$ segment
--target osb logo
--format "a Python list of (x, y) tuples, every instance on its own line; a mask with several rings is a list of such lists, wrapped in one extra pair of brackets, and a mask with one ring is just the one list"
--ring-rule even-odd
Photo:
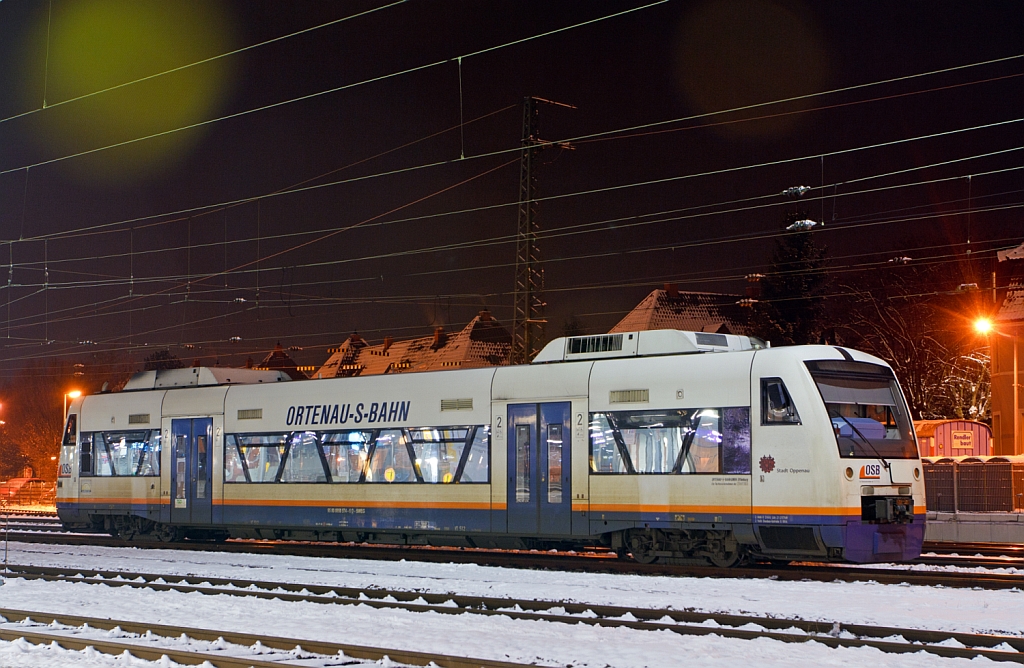
[(768, 455), (761, 457), (759, 462), (760, 468), (763, 473), (769, 473), (773, 471), (775, 467), (775, 461), (773, 457)]
[(881, 466), (876, 464), (863, 465), (860, 471), (860, 479), (879, 479), (881, 472)]

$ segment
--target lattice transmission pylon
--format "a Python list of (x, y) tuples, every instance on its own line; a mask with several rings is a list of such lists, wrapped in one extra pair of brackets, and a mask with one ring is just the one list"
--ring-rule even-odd
[(543, 298), (544, 280), (537, 241), (539, 229), (536, 213), (536, 188), (538, 156), (545, 144), (538, 136), (539, 103), (575, 108), (571, 105), (531, 96), (524, 98), (521, 152), (521, 161), (514, 294), (513, 335), (511, 358), (513, 364), (528, 363), (537, 353), (544, 336), (544, 309), (546, 305)]

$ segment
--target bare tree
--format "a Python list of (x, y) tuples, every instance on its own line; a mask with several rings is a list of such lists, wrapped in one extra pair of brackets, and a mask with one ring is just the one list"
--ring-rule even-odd
[(66, 392), (75, 389), (87, 394), (122, 386), (132, 372), (132, 365), (124, 354), (100, 354), (90, 358), (88, 362), (76, 364), (69, 360), (43, 360), (27, 365), (15, 374), (5, 379), (0, 387), (3, 406), (3, 430), (0, 434), (0, 469), (6, 477), (18, 473), (9, 469), (31, 466), (37, 476), (47, 479), (54, 479), (56, 475), (56, 458), (59, 454), (59, 444), (63, 430), (63, 410)]
[(956, 294), (937, 270), (898, 269), (876, 270), (857, 275), (855, 281), (843, 286), (845, 294), (833, 307), (839, 322), (836, 329), (849, 344), (884, 359), (891, 364), (905, 393), (913, 415), (918, 419), (955, 418), (984, 420), (988, 417), (990, 390), (988, 356), (983, 342), (973, 336), (966, 313), (972, 312), (971, 295)]

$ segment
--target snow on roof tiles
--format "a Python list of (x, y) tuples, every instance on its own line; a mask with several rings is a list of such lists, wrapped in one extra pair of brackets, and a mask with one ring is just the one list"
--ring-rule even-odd
[(432, 336), (393, 342), (388, 339), (383, 343), (371, 346), (356, 335), (344, 341), (313, 377), (325, 378), (461, 368), (475, 368), (508, 364), (511, 347), (511, 334), (487, 312), (483, 311), (458, 333), (448, 334), (440, 330)]
[(1009, 260), (1019, 260), (1024, 259), (1024, 243), (1014, 248), (1000, 251), (997, 252), (998, 261), (1001, 262)]
[(1006, 296), (996, 315), (996, 320), (1001, 322), (1024, 321), (1024, 279), (1017, 278), (1011, 280), (1007, 290)]
[(669, 329), (719, 333), (745, 333), (746, 313), (736, 302), (740, 297), (726, 294), (693, 292), (680, 292), (670, 295), (665, 289), (655, 289), (618, 323), (608, 333)]

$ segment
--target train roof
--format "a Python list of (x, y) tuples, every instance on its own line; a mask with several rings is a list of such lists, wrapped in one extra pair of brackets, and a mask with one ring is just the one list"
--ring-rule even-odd
[(125, 386), (123, 391), (162, 389), (216, 385), (273, 383), (291, 380), (288, 374), (282, 371), (259, 370), (239, 368), (194, 367), (179, 369), (168, 369), (142, 372), (134, 374)]
[(569, 361), (718, 352), (748, 351), (764, 348), (768, 346), (758, 338), (738, 335), (663, 329), (587, 336), (560, 337), (547, 344), (533, 360), (533, 364), (539, 364)]

